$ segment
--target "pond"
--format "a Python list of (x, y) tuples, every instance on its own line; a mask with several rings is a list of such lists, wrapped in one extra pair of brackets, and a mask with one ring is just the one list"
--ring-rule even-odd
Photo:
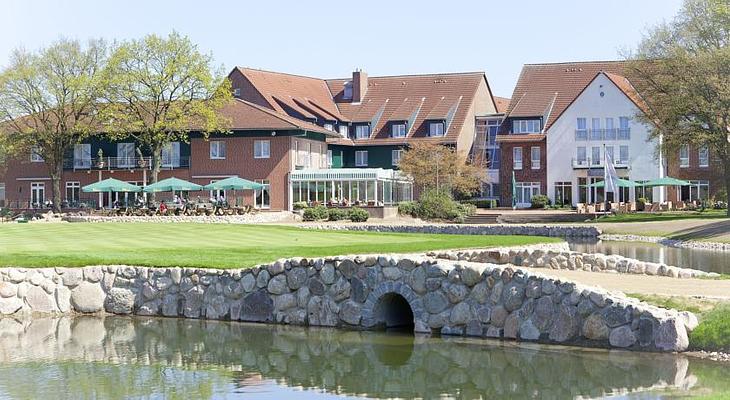
[(670, 247), (655, 243), (639, 242), (582, 240), (570, 239), (569, 244), (571, 250), (588, 253), (601, 253), (609, 255), (614, 254), (645, 261), (661, 263), (673, 266), (696, 269), (711, 272), (730, 274), (730, 252), (717, 250), (682, 248)]
[(730, 393), (726, 365), (679, 355), (596, 350), (456, 338), (450, 339), (400, 334), (258, 325), (216, 321), (127, 317), (84, 317), (18, 319), (0, 319), (0, 398), (24, 399), (143, 398), (228, 399), (313, 399), (362, 397), (375, 398), (491, 398), (510, 399), (543, 398), (555, 399), (617, 396), (616, 398), (666, 399), (682, 396)]

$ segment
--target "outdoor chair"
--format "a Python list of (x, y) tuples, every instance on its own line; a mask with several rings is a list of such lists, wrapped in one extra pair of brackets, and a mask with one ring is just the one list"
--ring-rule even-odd
[(586, 205), (583, 203), (577, 203), (576, 208), (577, 213), (580, 214), (585, 214), (586, 212)]

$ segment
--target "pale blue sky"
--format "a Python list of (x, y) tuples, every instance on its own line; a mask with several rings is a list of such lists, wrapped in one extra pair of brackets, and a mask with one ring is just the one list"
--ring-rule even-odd
[(148, 33), (166, 34), (173, 29), (187, 35), (204, 50), (212, 52), (217, 62), (229, 69), (236, 65), (328, 78), (345, 77), (355, 68), (362, 68), (372, 75), (412, 74), (434, 72), (485, 71), (495, 95), (509, 98), (523, 63), (618, 59), (621, 50), (635, 45), (649, 26), (672, 18), (681, 7), (681, 0), (592, 0), (470, 1), (453, 0), (431, 1), (285, 1), (151, 0), (3, 0), (0, 15), (0, 65), (5, 65), (12, 49), (19, 46), (34, 49), (47, 44), (60, 36), (84, 39), (100, 36), (110, 40), (138, 37)]

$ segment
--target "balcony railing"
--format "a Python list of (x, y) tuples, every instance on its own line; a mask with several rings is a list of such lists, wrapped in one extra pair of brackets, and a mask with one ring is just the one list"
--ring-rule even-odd
[[(68, 158), (64, 159), (64, 169), (71, 170), (114, 170), (137, 169), (151, 169), (152, 157), (105, 157), (99, 158), (97, 157), (92, 159), (84, 158)], [(190, 157), (180, 157), (172, 161), (163, 160), (160, 168), (164, 169), (189, 168), (190, 164)]]
[(607, 141), (614, 140), (630, 140), (630, 128), (612, 128), (608, 129), (575, 129), (575, 141), (599, 141), (603, 140)]
[[(598, 160), (594, 164), (590, 158), (583, 159), (573, 158), (572, 161), (572, 167), (575, 169), (600, 168), (604, 168), (604, 159)], [(629, 164), (627, 160), (614, 160), (613, 164), (615, 168), (628, 168)]]

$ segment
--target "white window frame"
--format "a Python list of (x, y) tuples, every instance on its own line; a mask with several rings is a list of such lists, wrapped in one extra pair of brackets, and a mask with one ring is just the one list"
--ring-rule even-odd
[(629, 117), (623, 116), (619, 118), (619, 125), (618, 134), (617, 136), (618, 140), (630, 140), (630, 122)]
[(704, 168), (709, 167), (709, 146), (705, 145), (700, 147), (698, 151), (698, 161), (699, 167), (703, 167)]
[(522, 170), (523, 168), (523, 156), (522, 147), (514, 147), (513, 150), (513, 170)]
[(122, 168), (135, 168), (135, 148), (133, 142), (125, 142), (123, 143), (117, 143), (116, 148), (117, 154), (117, 167)]
[(4, 201), (6, 198), (6, 188), (5, 183), (1, 182), (0, 182), (0, 203), (4, 202)]
[(578, 117), (576, 120), (576, 140), (580, 140), (584, 141), (588, 139), (587, 119), (584, 117)]
[[(30, 187), (30, 204), (32, 208), (36, 203), (39, 207), (43, 207), (45, 202), (45, 182), (31, 182)], [(42, 193), (42, 198), (38, 201), (34, 203), (33, 198), (36, 192), (38, 193)]]
[(513, 127), (512, 132), (515, 134), (527, 134), (540, 133), (540, 119), (526, 119), (524, 120), (513, 120)]
[(432, 137), (443, 137), (445, 133), (445, 126), (444, 122), (430, 122), (429, 125), (429, 136)]
[(370, 125), (366, 124), (362, 124), (360, 125), (356, 125), (355, 138), (356, 139), (369, 139), (370, 135)]
[[(254, 204), (255, 208), (260, 209), (271, 209), (271, 194), (270, 181), (267, 179), (256, 179), (255, 182), (264, 185), (264, 188), (255, 190), (254, 197)], [(263, 194), (262, 192), (268, 193), (268, 203), (264, 205), (263, 199), (263, 195), (260, 203), (259, 200), (259, 195)]]
[(599, 146), (592, 146), (591, 149), (591, 165), (594, 166), (598, 166), (602, 164), (602, 160), (600, 148)]
[(628, 145), (620, 145), (619, 148), (619, 163), (622, 165), (628, 165), (630, 156), (630, 152), (629, 147)]
[(254, 159), (266, 159), (270, 158), (270, 140), (254, 140)]
[[(588, 163), (587, 150), (586, 146), (578, 146), (576, 150), (576, 160), (579, 165), (587, 165)], [(581, 149), (582, 151), (582, 158), (581, 155)]]
[(30, 152), (30, 161), (38, 163), (39, 162), (44, 162), (44, 160), (39, 151), (40, 147), (38, 146), (32, 146)]
[(532, 146), (531, 149), (531, 169), (535, 170), (539, 170), (540, 169), (541, 161), (541, 154), (540, 147), (538, 146)]
[(608, 156), (614, 164), (614, 166), (617, 162), (617, 161), (615, 157), (615, 151), (614, 146), (610, 145), (604, 147), (604, 158), (607, 153)]
[(180, 167), (180, 142), (169, 142), (162, 148), (161, 157), (162, 166), (169, 168)]
[(333, 159), (333, 151), (329, 149), (327, 151), (327, 168), (331, 168), (332, 167)]
[(364, 150), (357, 150), (359, 151), (355, 151), (355, 166), (360, 167), (364, 167), (368, 166), (368, 151)]
[(74, 168), (86, 169), (90, 168), (92, 163), (91, 150), (91, 144), (85, 143), (78, 143), (74, 145), (74, 156), (73, 160), (74, 164)]
[(393, 167), (398, 165), (403, 154), (404, 150), (400, 149), (395, 149), (391, 151), (392, 163)]
[(680, 146), (679, 153), (679, 167), (682, 168), (689, 168), (690, 164), (689, 155), (689, 146), (688, 144), (684, 144)]
[[(67, 181), (65, 184), (65, 200), (70, 203), (80, 201), (81, 186), (79, 181)], [(71, 191), (72, 195), (76, 191), (78, 191), (78, 197), (74, 195), (73, 198), (69, 199), (69, 189), (73, 190)]]
[(406, 127), (406, 123), (400, 122), (402, 123), (395, 123), (391, 125), (391, 136), (394, 138), (402, 138), (406, 137), (406, 131), (407, 131)]
[(339, 130), (340, 135), (344, 137), (348, 137), (349, 133), (349, 129), (348, 125), (339, 125), (338, 132)]
[(331, 131), (334, 131), (334, 125), (331, 123), (326, 123), (323, 125), (324, 129)]
[(210, 160), (222, 160), (226, 159), (226, 142), (221, 140), (211, 140), (209, 143), (210, 147), (209, 150)]

